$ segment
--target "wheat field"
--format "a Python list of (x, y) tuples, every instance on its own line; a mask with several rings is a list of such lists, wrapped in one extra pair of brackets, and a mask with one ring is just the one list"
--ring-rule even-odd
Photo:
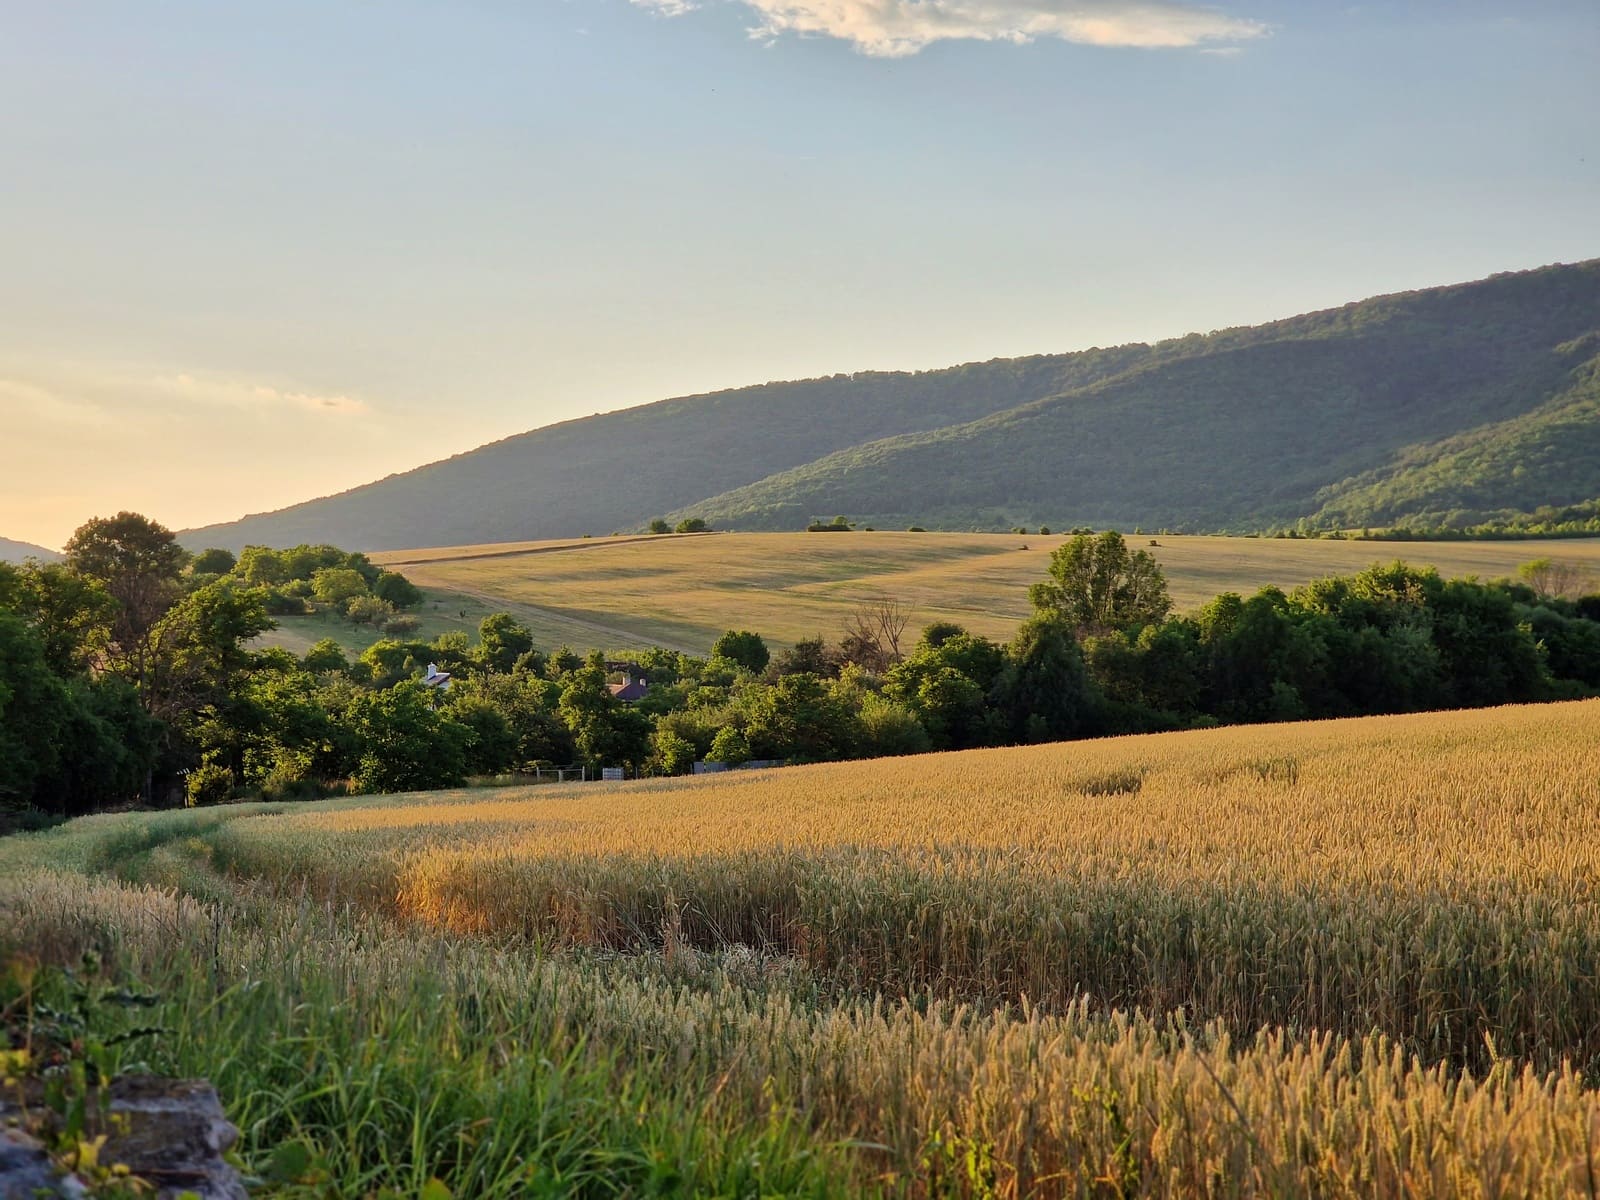
[[(176, 1065), (216, 1076), (258, 1138), (305, 1137), (350, 1195), (436, 1174), (462, 1195), (1594, 1196), (1600, 1169), (1600, 701), (1194, 732), (662, 781), (426, 795), (92, 819), (0, 843), (0, 914), (8, 946), (65, 960), (92, 946), (170, 995)], [(483, 1130), (523, 1130), (536, 1059), (596, 1127), (582, 1185), (532, 1190)], [(347, 1127), (361, 1103), (419, 1131), (395, 1142)], [(621, 1152), (641, 1136), (654, 1148), (636, 1163)]]
[[(215, 1077), (262, 1138), (309, 1138), (332, 1178), (371, 1182), (440, 1175), (460, 1195), (530, 1195), (493, 1142), (508, 1078), (537, 1056), (592, 1118), (628, 1095), (638, 1114), (596, 1128), (592, 1183), (548, 1194), (651, 1194), (615, 1155), (643, 1128), (673, 1161), (669, 1194), (1098, 1195), (1594, 1195), (1600, 1155), (1600, 701), (1207, 731), (623, 784), (464, 792), (95, 818), (0, 843), (0, 945), (65, 962), (90, 946), (170, 996), (176, 1067)], [(354, 1099), (428, 1131), (448, 1079), (454, 1125), (393, 1144), (350, 1134)]]

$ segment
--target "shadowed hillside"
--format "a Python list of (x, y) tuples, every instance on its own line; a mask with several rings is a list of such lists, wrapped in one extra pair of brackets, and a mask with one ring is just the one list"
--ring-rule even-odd
[(922, 373), (860, 373), (683, 398), (551, 426), (346, 493), (185, 535), (190, 546), (327, 541), (376, 549), (566, 536), (639, 528), (657, 515), (707, 515), (721, 528), (785, 529), (840, 512), (866, 523), (954, 528), (1086, 523), (1200, 529), (1250, 529), (1305, 520), (1315, 524), (1462, 523), (1600, 496), (1596, 380), (1600, 365), (1600, 264), (1600, 260), (1369, 300), (1266, 325), (1105, 350), (997, 361)]
[(44, 547), (34, 544), (0, 537), (0, 562), (20, 563), (34, 557), (41, 561), (50, 562), (59, 561), (61, 555)]

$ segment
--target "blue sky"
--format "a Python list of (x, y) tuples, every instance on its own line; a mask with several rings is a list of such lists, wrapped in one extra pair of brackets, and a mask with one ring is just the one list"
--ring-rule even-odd
[(84, 517), (132, 506), (176, 527), (228, 518), (340, 489), (537, 425), (686, 392), (862, 368), (907, 368), (1150, 339), (1274, 318), (1374, 294), (1600, 254), (1600, 4), (1579, 2), (1327, 5), (1247, 0), (1204, 6), (1048, 0), (535, 0), (0, 3), (0, 416), (9, 467), (0, 489), (0, 534), (58, 545)]

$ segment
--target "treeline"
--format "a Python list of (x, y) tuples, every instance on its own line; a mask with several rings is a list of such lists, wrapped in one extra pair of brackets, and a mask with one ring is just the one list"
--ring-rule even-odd
[(420, 621), (404, 611), (420, 605), (423, 595), (405, 576), (374, 565), (365, 554), (347, 552), (332, 545), (301, 545), (282, 551), (262, 546), (246, 546), (237, 557), (225, 549), (207, 549), (195, 557), (188, 567), (194, 584), (232, 579), (260, 591), (265, 608), (272, 615), (308, 615), (321, 611), (346, 617), (356, 624), (371, 625), (392, 633), (409, 633), (420, 627)]
[(1398, 526), (1375, 530), (1363, 530), (1361, 536), (1366, 539), (1408, 541), (1509, 540), (1600, 536), (1600, 498), (1568, 506), (1543, 506), (1530, 513), (1511, 513), (1479, 524), (1433, 525), (1418, 527)]
[(138, 801), (159, 804), (227, 795), (245, 776), (236, 748), (264, 718), (251, 698), (278, 670), (302, 670), (301, 661), (282, 651), (250, 649), (251, 641), (274, 626), (273, 614), (332, 611), (356, 621), (417, 624), (399, 610), (419, 604), (422, 595), (407, 579), (332, 546), (302, 546), (281, 552), (253, 546), (237, 557), (220, 549), (189, 556), (170, 531), (136, 513), (89, 521), (72, 536), (62, 563), (0, 564), (0, 807), (71, 814)]
[[(266, 554), (188, 559), (166, 530), (130, 513), (80, 529), (63, 564), (0, 572), (0, 801), (66, 814), (126, 803), (207, 803), (240, 796), (311, 797), (334, 791), (422, 790), (547, 764), (625, 767), (633, 774), (682, 775), (699, 759), (734, 765), (751, 760), (824, 761), (1169, 729), (1572, 698), (1600, 693), (1600, 601), (1577, 571), (1541, 559), (1514, 581), (1451, 580), (1398, 563), (1285, 591), (1220, 595), (1195, 613), (1175, 617), (1159, 565), (1114, 533), (1076, 536), (1053, 554), (1048, 576), (1030, 591), (1035, 614), (1004, 644), (944, 622), (910, 634), (905, 610), (890, 599), (861, 606), (832, 643), (818, 635), (773, 657), (759, 633), (729, 630), (703, 658), (657, 648), (627, 657), (537, 648), (529, 629), (503, 612), (484, 619), (476, 645), (458, 631), (431, 641), (386, 637), (352, 660), (330, 639), (301, 655), (250, 646), (272, 623), (271, 608), (309, 581), (312, 603), (336, 603), (338, 572), (355, 572), (374, 596), (385, 578), (332, 548), (298, 549), (271, 567)], [(624, 672), (649, 680), (643, 696), (624, 700), (613, 689)]]

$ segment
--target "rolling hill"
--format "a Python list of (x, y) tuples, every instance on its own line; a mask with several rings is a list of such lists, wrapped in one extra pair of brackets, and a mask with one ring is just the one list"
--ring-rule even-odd
[[(494, 611), (508, 611), (532, 630), (537, 646), (616, 650), (657, 645), (701, 655), (729, 627), (756, 630), (776, 649), (819, 634), (836, 642), (846, 619), (862, 602), (888, 596), (905, 605), (913, 632), (935, 621), (951, 621), (989, 637), (1007, 641), (1031, 611), (1027, 588), (1044, 577), (1060, 536), (855, 531), (846, 533), (748, 533), (574, 540), (378, 553), (375, 561), (406, 575), (426, 592), (421, 637), (457, 629), (475, 639), (480, 619)], [(1328, 575), (1350, 574), (1395, 558), (1439, 569), (1444, 576), (1504, 577), (1532, 558), (1549, 557), (1578, 570), (1600, 586), (1600, 539), (1399, 543), (1336, 539), (1164, 536), (1134, 540), (1159, 560), (1178, 611), (1191, 612), (1224, 590), (1251, 593), (1269, 583), (1288, 589)], [(375, 629), (325, 617), (286, 617), (263, 641), (303, 653), (315, 641), (331, 635), (357, 654), (381, 635)]]
[(342, 494), (184, 534), (189, 546), (325, 541), (379, 551), (417, 545), (522, 540), (640, 528), (655, 515), (705, 515), (721, 528), (776, 531), (842, 512), (863, 523), (966, 529), (1045, 523), (1242, 531), (1303, 521), (1315, 525), (1462, 524), (1600, 497), (1600, 259), (1368, 300), (1277, 322), (1166, 341), (909, 373), (868, 372), (686, 397), (550, 426)]
[(31, 543), (0, 537), (0, 562), (21, 563), (30, 558), (36, 558), (44, 562), (59, 561), (61, 557), (59, 553)]

